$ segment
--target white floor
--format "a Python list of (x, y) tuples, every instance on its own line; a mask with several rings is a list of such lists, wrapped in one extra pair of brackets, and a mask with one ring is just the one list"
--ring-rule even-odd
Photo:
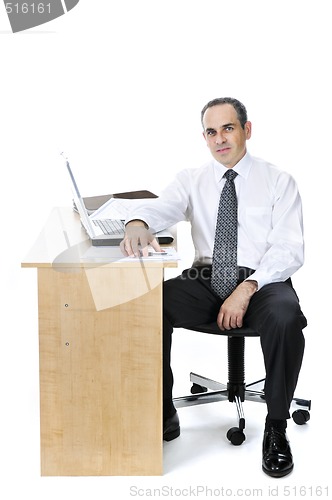
[(164, 445), (164, 475), (160, 477), (134, 477), (40, 478), (39, 473), (38, 426), (37, 419), (32, 423), (32, 418), (37, 412), (33, 398), (28, 394), (17, 394), (22, 403), (16, 402), (14, 408), (22, 407), (22, 413), (10, 416), (7, 428), (2, 427), (2, 480), (1, 489), (6, 492), (5, 500), (23, 498), (27, 492), (32, 493), (34, 498), (51, 500), (61, 498), (68, 500), (73, 498), (90, 499), (130, 498), (134, 496), (142, 498), (165, 496), (198, 497), (203, 498), (225, 496), (232, 497), (241, 496), (266, 498), (273, 496), (296, 498), (300, 496), (314, 497), (327, 496), (326, 492), (329, 485), (329, 467), (325, 452), (329, 447), (330, 438), (328, 429), (324, 430), (323, 408), (315, 401), (311, 422), (304, 426), (298, 426), (291, 421), (288, 430), (295, 460), (295, 467), (293, 473), (285, 478), (279, 479), (268, 478), (261, 470), (261, 450), (262, 430), (265, 413), (264, 405), (245, 402), (245, 411), (247, 420), (246, 441), (240, 446), (232, 446), (225, 437), (228, 428), (236, 423), (235, 408), (227, 402), (218, 403), (179, 410), (182, 432), (179, 438)]

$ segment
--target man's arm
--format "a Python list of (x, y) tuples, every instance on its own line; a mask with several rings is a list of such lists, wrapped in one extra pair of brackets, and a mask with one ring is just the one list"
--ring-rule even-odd
[(303, 265), (304, 259), (304, 246), (303, 231), (302, 208), (301, 198), (295, 180), (290, 176), (284, 172), (280, 174), (276, 184), (274, 196), (272, 204), (272, 213), (271, 228), (266, 237), (266, 251), (254, 273), (249, 277), (257, 281), (259, 289), (269, 283), (284, 282), (298, 270)]
[(189, 195), (188, 193), (189, 181), (187, 171), (182, 171), (176, 177), (163, 191), (159, 197), (151, 200), (146, 205), (143, 200), (141, 205), (135, 208), (135, 211), (129, 215), (126, 221), (126, 226), (124, 239), (120, 245), (122, 252), (127, 256), (148, 256), (148, 245), (151, 245), (154, 250), (160, 252), (161, 250), (157, 241), (153, 234), (177, 223), (182, 220), (186, 220), (186, 213)]

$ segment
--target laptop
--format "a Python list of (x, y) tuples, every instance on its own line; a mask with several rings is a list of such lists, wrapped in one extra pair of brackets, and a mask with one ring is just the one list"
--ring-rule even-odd
[[(89, 217), (89, 213), (85, 205), (84, 200), (81, 195), (70, 165), (68, 159), (63, 153), (61, 153), (65, 160), (67, 170), (70, 178), (75, 207), (80, 215), (81, 222), (89, 237), (93, 246), (118, 246), (123, 239), (125, 230), (124, 223), (124, 219), (93, 219)], [(168, 244), (173, 242), (173, 236), (167, 231), (161, 231), (155, 234), (160, 244)]]

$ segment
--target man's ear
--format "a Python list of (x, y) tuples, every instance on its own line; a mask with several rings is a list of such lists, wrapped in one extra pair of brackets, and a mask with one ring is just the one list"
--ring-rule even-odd
[(248, 120), (245, 124), (244, 128), (246, 136), (247, 141), (249, 139), (250, 139), (252, 131), (252, 123), (249, 121)]

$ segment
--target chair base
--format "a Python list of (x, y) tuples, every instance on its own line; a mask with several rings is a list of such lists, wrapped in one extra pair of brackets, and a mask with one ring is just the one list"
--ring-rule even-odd
[[(234, 445), (241, 445), (245, 439), (244, 431), (245, 427), (245, 419), (242, 402), (246, 400), (263, 403), (265, 402), (265, 396), (263, 388), (265, 379), (261, 379), (252, 383), (245, 385), (241, 395), (235, 394), (230, 389), (228, 385), (207, 378), (194, 373), (190, 373), (190, 380), (193, 384), (190, 395), (174, 398), (173, 402), (176, 408), (179, 408), (216, 402), (227, 400), (231, 402), (235, 402), (238, 416), (238, 427), (233, 427), (227, 431), (227, 439)], [(301, 425), (307, 422), (310, 418), (311, 401), (309, 400), (294, 398), (291, 405), (296, 407), (292, 415), (294, 422)], [(230, 392), (232, 392), (232, 396), (230, 396)]]

